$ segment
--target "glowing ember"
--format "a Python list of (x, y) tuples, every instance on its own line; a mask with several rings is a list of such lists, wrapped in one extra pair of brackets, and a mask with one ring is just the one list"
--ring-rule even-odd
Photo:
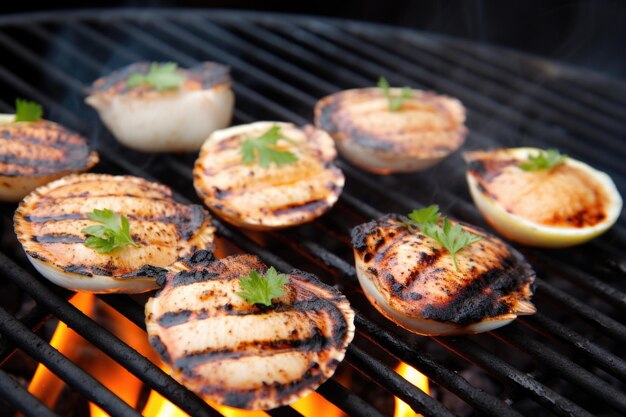
[[(430, 394), (428, 378), (417, 370), (403, 362), (402, 362), (395, 368), (396, 372), (417, 387), (426, 393)], [(416, 413), (404, 402), (395, 396), (395, 408), (394, 417), (409, 417), (422, 416)]]

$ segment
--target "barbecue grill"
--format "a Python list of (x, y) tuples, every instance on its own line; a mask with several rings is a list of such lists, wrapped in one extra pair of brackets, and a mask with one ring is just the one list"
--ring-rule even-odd
[[(121, 10), (5, 16), (0, 19), (0, 44), (2, 48), (0, 111), (11, 113), (14, 96), (35, 100), (44, 105), (48, 117), (88, 136), (103, 159), (95, 171), (140, 176), (172, 186), (179, 201), (201, 204), (193, 189), (191, 170), (195, 155), (138, 154), (119, 145), (100, 123), (95, 112), (83, 104), (84, 89), (92, 80), (134, 61), (175, 61), (186, 67), (208, 59), (231, 65), (236, 97), (235, 124), (261, 120), (284, 120), (299, 124), (312, 123), (312, 109), (318, 98), (341, 89), (372, 86), (382, 74), (394, 85), (407, 85), (458, 97), (467, 108), (470, 132), (464, 149), (510, 146), (554, 147), (611, 175), (622, 195), (626, 195), (625, 145), (626, 84), (598, 75), (510, 51), (444, 37), (356, 22), (283, 15), (233, 12)], [(294, 267), (315, 272), (327, 283), (338, 286), (357, 310), (356, 336), (339, 371), (354, 370), (351, 383), (332, 378), (317, 391), (350, 416), (380, 416), (388, 413), (376, 398), (397, 396), (425, 416), (480, 415), (501, 416), (613, 416), (626, 414), (626, 256), (626, 223), (623, 213), (613, 230), (585, 245), (565, 250), (547, 250), (518, 247), (537, 270), (536, 315), (518, 319), (507, 327), (485, 334), (454, 338), (414, 336), (384, 319), (367, 303), (357, 283), (348, 239), (350, 227), (386, 212), (404, 213), (435, 202), (455, 218), (489, 228), (471, 202), (464, 178), (465, 165), (458, 152), (435, 167), (423, 173), (383, 176), (370, 175), (339, 160), (348, 182), (336, 208), (314, 223), (285, 231), (265, 233), (243, 232), (216, 219), (214, 223), (222, 240), (285, 271)], [(41, 338), (41, 326), (58, 319), (180, 408), (194, 417), (221, 415), (108, 330), (68, 302), (69, 292), (56, 288), (40, 277), (25, 259), (13, 235), (11, 218), (16, 205), (4, 204), (2, 214), (3, 227), (0, 260), (2, 293), (13, 291), (24, 299), (32, 299), (26, 310), (4, 304), (0, 309), (0, 409), (17, 410), (32, 416), (56, 416), (6, 370), (19, 350), (47, 367), (80, 396), (116, 416), (136, 416), (141, 414)], [(133, 296), (101, 294), (98, 298), (144, 329), (143, 305)], [(402, 360), (427, 375), (434, 389), (433, 397), (424, 393), (391, 369)], [(296, 416), (301, 414), (289, 406), (267, 412), (273, 416)], [(371, 390), (357, 389), (358, 384), (376, 387)]]

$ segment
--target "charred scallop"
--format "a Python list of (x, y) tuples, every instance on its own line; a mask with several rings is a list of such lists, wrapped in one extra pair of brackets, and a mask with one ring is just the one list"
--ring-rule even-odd
[(260, 274), (268, 272), (268, 268), (256, 257), (249, 255), (233, 256), (216, 261), (208, 251), (200, 251), (178, 265), (181, 272), (168, 274), (164, 286), (146, 305), (146, 321), (150, 342), (170, 369), (174, 378), (206, 399), (237, 408), (252, 409), (269, 409), (288, 404), (314, 390), (333, 374), (354, 334), (354, 313), (345, 297), (335, 289), (322, 283), (313, 275), (295, 270), (289, 273), (282, 295), (272, 299), (270, 305), (251, 304), (240, 295), (241, 285), (240, 278), (254, 271)]
[(530, 300), (533, 291), (534, 273), (521, 254), (502, 241), (473, 226), (445, 220), (448, 224), (429, 234), (436, 236), (455, 227), (457, 235), (466, 233), (473, 237), (472, 243), (457, 252), (454, 258), (444, 246), (436, 240), (425, 235), (424, 231), (407, 223), (407, 219), (397, 215), (386, 215), (379, 219), (360, 225), (353, 229), (352, 236), (357, 274), (361, 285), (369, 301), (386, 317), (410, 331), (424, 335), (447, 335), (482, 332), (494, 329), (509, 323), (519, 315), (535, 313), (535, 309)]
[(606, 174), (582, 162), (561, 154), (556, 150), (545, 150), (534, 148), (509, 148), (486, 151), (469, 152), (464, 155), (469, 164), (466, 176), (470, 191), (475, 203), (490, 224), (500, 233), (510, 239), (523, 244), (544, 247), (565, 247), (583, 243), (607, 231), (619, 218), (622, 208), (622, 199), (612, 179)]
[[(386, 174), (397, 172), (409, 172), (427, 169), (460, 147), (464, 143), (466, 132), (465, 123), (465, 109), (458, 100), (430, 92), (411, 89), (387, 88), (365, 88), (342, 91), (323, 98), (315, 106), (315, 123), (317, 127), (328, 132), (335, 141), (340, 154), (356, 166), (375, 173)], [(397, 108), (390, 108), (393, 99), (399, 99), (404, 93), (405, 97)]]
[(0, 200), (16, 202), (36, 188), (68, 174), (88, 170), (98, 162), (98, 156), (96, 152), (89, 149), (86, 138), (56, 123), (39, 118), (31, 121), (16, 121), (16, 115), (0, 115)]
[[(100, 293), (126, 292), (137, 293), (157, 288), (156, 275), (175, 262), (201, 248), (212, 248), (214, 231), (208, 213), (199, 206), (181, 204), (173, 200), (169, 187), (135, 177), (88, 174), (65, 177), (35, 190), (22, 201), (15, 214), (15, 232), (31, 262), (39, 272), (54, 283), (72, 290)], [(127, 242), (121, 242), (125, 228)]]
[(151, 63), (144, 62), (132, 64), (95, 81), (90, 90), (86, 102), (98, 111), (104, 124), (120, 142), (131, 148), (148, 152), (186, 152), (198, 150), (209, 134), (230, 124), (234, 105), (234, 100), (228, 68), (216, 63), (206, 62), (191, 68), (180, 68), (174, 63)]
[(311, 126), (298, 127), (290, 123), (270, 122), (257, 122), (250, 124), (237, 126), (215, 132), (204, 144), (194, 168), (194, 185), (199, 195), (210, 209), (230, 223), (251, 229), (264, 230), (283, 228), (308, 222), (329, 210), (337, 200), (344, 186), (344, 175), (334, 164), (336, 152), (332, 139), (324, 132)]

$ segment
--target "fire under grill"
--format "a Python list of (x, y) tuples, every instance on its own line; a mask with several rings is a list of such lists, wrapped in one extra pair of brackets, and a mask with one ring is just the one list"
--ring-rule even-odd
[[(44, 105), (48, 117), (90, 137), (103, 160), (94, 171), (143, 177), (170, 185), (179, 201), (201, 204), (193, 189), (191, 169), (195, 155), (161, 155), (136, 153), (120, 146), (99, 122), (96, 113), (83, 104), (84, 88), (98, 77), (134, 61), (176, 61), (185, 67), (208, 59), (231, 66), (236, 98), (235, 124), (261, 120), (283, 120), (303, 124), (312, 122), (312, 109), (318, 98), (341, 89), (372, 86), (382, 74), (393, 84), (433, 90), (459, 98), (467, 108), (470, 133), (464, 149), (518, 146), (555, 147), (612, 175), (622, 195), (626, 195), (626, 117), (626, 84), (508, 51), (420, 33), (352, 22), (254, 13), (128, 10), (124, 11), (28, 15), (1, 18), (0, 112), (11, 112), (13, 97), (32, 99)], [(348, 239), (350, 227), (387, 212), (405, 213), (429, 203), (440, 203), (443, 211), (468, 222), (487, 227), (469, 198), (464, 175), (465, 165), (458, 152), (430, 170), (411, 175), (374, 176), (339, 161), (348, 183), (335, 209), (314, 223), (284, 231), (265, 233), (244, 232), (215, 219), (221, 245), (233, 251), (252, 252), (283, 271), (296, 267), (316, 273), (327, 283), (339, 287), (357, 311), (357, 335), (335, 377), (320, 387), (318, 393), (351, 417), (391, 415), (394, 395), (425, 416), (479, 415), (502, 416), (611, 416), (626, 415), (626, 223), (623, 213), (613, 230), (586, 245), (565, 250), (520, 249), (537, 271), (536, 315), (523, 318), (495, 332), (458, 338), (420, 337), (404, 331), (385, 319), (368, 304), (357, 283)], [(63, 415), (58, 406), (49, 408), (25, 389), (31, 372), (10, 365), (22, 357), (45, 366), (66, 383), (69, 391), (115, 416), (138, 416), (141, 412), (45, 341), (46, 329), (58, 319), (153, 390), (193, 416), (223, 415), (180, 385), (133, 347), (68, 301), (73, 294), (48, 284), (27, 262), (12, 232), (13, 204), (2, 205), (0, 312), (0, 412), (10, 416), (14, 409), (31, 416)], [(141, 329), (145, 327), (141, 298), (121, 295), (99, 295), (96, 302), (112, 307)], [(428, 396), (393, 370), (402, 361), (426, 374), (432, 387)], [(289, 406), (267, 412), (273, 416), (299, 416), (300, 412)]]

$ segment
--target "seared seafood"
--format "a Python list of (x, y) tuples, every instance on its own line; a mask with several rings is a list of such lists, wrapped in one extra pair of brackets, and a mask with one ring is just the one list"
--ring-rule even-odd
[(535, 308), (530, 301), (533, 291), (534, 273), (530, 266), (518, 252), (502, 241), (479, 229), (466, 224), (460, 224), (462, 228), (482, 238), (456, 254), (459, 270), (455, 269), (452, 257), (439, 243), (416, 230), (411, 230), (400, 216), (388, 215), (353, 228), (352, 235), (357, 274), (361, 285), (369, 301), (386, 317), (410, 331), (425, 335), (446, 335), (483, 332), (506, 325), (520, 315), (535, 313)]
[(253, 271), (265, 272), (268, 268), (257, 258), (250, 255), (233, 256), (217, 261), (208, 251), (200, 251), (179, 265), (180, 272), (168, 274), (163, 287), (146, 305), (146, 322), (150, 341), (163, 360), (171, 369), (174, 378), (206, 399), (237, 408), (254, 409), (270, 409), (291, 403), (315, 389), (334, 373), (354, 335), (354, 313), (345, 297), (335, 289), (322, 283), (313, 275), (295, 270), (289, 273), (284, 293), (268, 307), (246, 302), (239, 294), (241, 277)]
[[(333, 163), (336, 156), (336, 151), (332, 140), (326, 133), (311, 126), (297, 127), (291, 123), (269, 122), (258, 122), (250, 124), (238, 126), (215, 132), (204, 144), (194, 168), (194, 185), (198, 193), (208, 207), (225, 220), (237, 226), (261, 230), (278, 229), (308, 222), (329, 210), (337, 200), (344, 186), (344, 175)], [(262, 160), (245, 163), (242, 156), (242, 146), (250, 138), (263, 136), (272, 130), (280, 132), (281, 138), (272, 150), (282, 157), (287, 153), (288, 161), (280, 165)]]
[[(40, 273), (53, 282), (68, 289), (100, 293), (119, 292), (134, 293), (147, 291), (157, 287), (155, 274), (198, 249), (212, 247), (214, 231), (208, 213), (199, 206), (180, 204), (173, 200), (168, 187), (135, 177), (87, 174), (66, 177), (39, 188), (25, 198), (15, 213), (15, 231), (31, 262)], [(134, 245), (114, 250), (109, 253), (102, 253), (86, 245), (85, 229), (97, 224), (87, 216), (95, 209), (108, 209), (125, 216), (130, 224), (130, 231)]]

